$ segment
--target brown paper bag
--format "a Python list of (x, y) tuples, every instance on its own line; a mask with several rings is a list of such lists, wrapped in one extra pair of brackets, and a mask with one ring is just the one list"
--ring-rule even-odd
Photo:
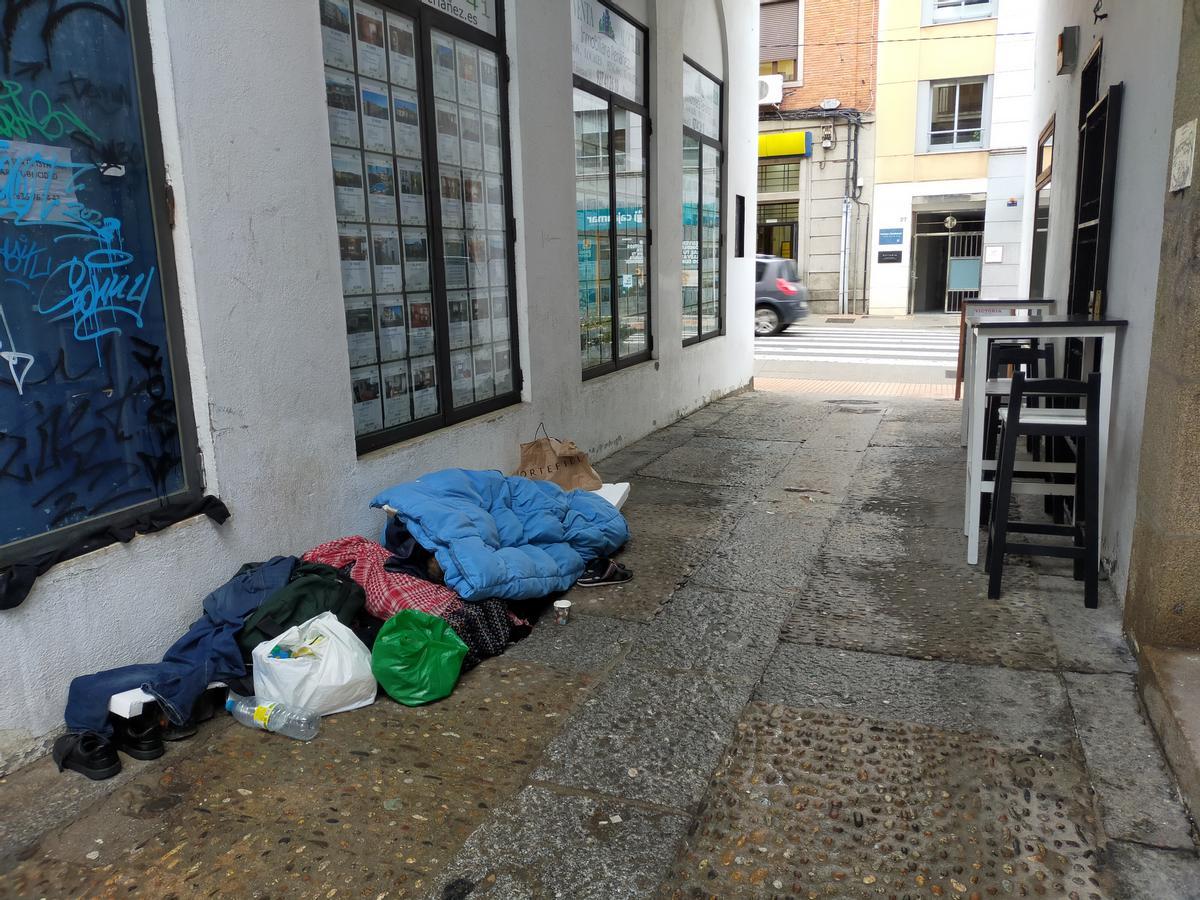
[(602, 486), (602, 479), (589, 463), (588, 455), (572, 441), (563, 441), (547, 436), (544, 425), (540, 425), (538, 430), (542, 436), (535, 435), (533, 442), (522, 443), (519, 467), (515, 474), (535, 480), (549, 480), (568, 490), (596, 490)]

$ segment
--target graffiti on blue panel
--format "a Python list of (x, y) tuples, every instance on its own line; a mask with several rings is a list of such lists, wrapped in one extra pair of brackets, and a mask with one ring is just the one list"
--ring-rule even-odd
[(182, 487), (181, 451), (159, 272), (158, 248), (125, 0), (0, 0), (0, 509), (0, 546), (168, 494)]

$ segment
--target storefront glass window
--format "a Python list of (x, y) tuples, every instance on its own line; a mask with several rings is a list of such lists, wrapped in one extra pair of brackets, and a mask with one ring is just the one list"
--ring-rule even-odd
[(332, 158), (355, 427), (360, 453), (517, 401), (519, 392), (509, 253), (511, 241), (505, 104), (498, 41), (471, 30), (471, 39), (437, 26), (445, 20), (430, 10), (408, 16), (382, 5), (346, 0), (320, 0)]
[(574, 106), (577, 236), (581, 359), (586, 378), (649, 358), (651, 347), (649, 292), (649, 223), (647, 218), (649, 131), (645, 97), (645, 30), (597, 0), (573, 0)]
[(722, 97), (721, 84), (692, 63), (684, 61), (683, 158), (682, 335), (684, 345), (718, 335), (723, 331), (723, 297), (721, 277), (722, 219), (722, 193), (723, 146), (721, 141)]

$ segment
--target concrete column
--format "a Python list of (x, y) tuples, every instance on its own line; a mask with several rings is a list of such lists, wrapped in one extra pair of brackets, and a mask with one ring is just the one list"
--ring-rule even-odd
[[(1187, 189), (1167, 194), (1142, 445), (1136, 520), (1124, 623), (1138, 644), (1165, 647), (1200, 647), (1200, 400), (1200, 169)], [(1200, 117), (1200, 0), (1184, 0), (1172, 130)]]

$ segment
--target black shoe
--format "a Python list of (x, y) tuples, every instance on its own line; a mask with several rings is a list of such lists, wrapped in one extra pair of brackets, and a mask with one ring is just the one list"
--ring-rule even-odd
[(633, 578), (633, 573), (623, 565), (608, 558), (597, 558), (588, 563), (584, 572), (576, 582), (577, 587), (594, 587), (627, 582)]
[(117, 749), (136, 760), (152, 760), (161, 757), (165, 753), (162, 737), (156, 718), (139, 718), (129, 720), (115, 720), (115, 742)]
[(162, 740), (166, 742), (171, 742), (184, 740), (193, 736), (197, 733), (198, 727), (194, 719), (189, 719), (179, 726), (162, 716), (159, 720), (160, 735)]
[(116, 748), (110, 740), (93, 732), (63, 734), (54, 742), (51, 756), (61, 772), (65, 769), (71, 769), (93, 780), (103, 780), (118, 774), (122, 767)]

